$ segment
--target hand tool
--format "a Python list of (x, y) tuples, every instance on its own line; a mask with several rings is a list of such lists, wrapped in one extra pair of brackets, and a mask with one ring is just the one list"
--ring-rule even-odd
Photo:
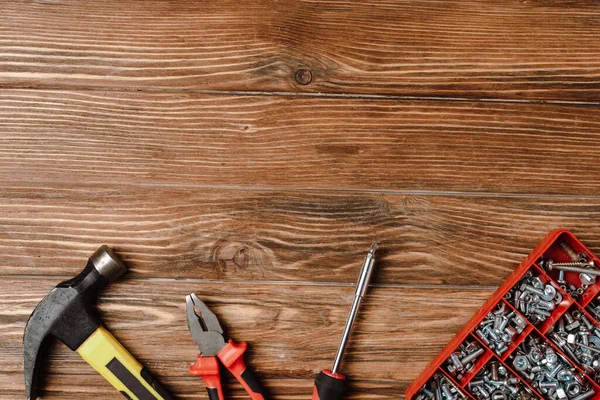
[(75, 351), (128, 399), (147, 400), (159, 399), (168, 400), (173, 398), (126, 349), (103, 327), (100, 319), (92, 313), (90, 305), (99, 291), (125, 273), (127, 269), (121, 259), (108, 246), (102, 246), (91, 255), (82, 272), (75, 277), (59, 284), (36, 306), (26, 325), (24, 336), (24, 369), (27, 400), (35, 400), (38, 395), (38, 384), (41, 360), (40, 349), (48, 337), (53, 336)]
[(337, 400), (342, 399), (347, 390), (346, 379), (344, 375), (338, 372), (344, 352), (347, 346), (350, 334), (362, 299), (365, 294), (372, 274), (374, 262), (374, 254), (377, 248), (377, 243), (373, 242), (369, 252), (364, 260), (356, 286), (354, 300), (347, 320), (339, 347), (331, 370), (325, 370), (321, 371), (315, 380), (312, 399), (315, 400)]
[(231, 339), (226, 343), (218, 318), (193, 292), (192, 293), (186, 296), (186, 307), (188, 327), (194, 341), (198, 345), (200, 352), (194, 365), (190, 366), (189, 371), (192, 375), (203, 377), (210, 400), (224, 400), (220, 376), (218, 359), (233, 374), (253, 400), (265, 400), (266, 396), (253, 373), (244, 363), (243, 355), (247, 348), (247, 342), (234, 343)]

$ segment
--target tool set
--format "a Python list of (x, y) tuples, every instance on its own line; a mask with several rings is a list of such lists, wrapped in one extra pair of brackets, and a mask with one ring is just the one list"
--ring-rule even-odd
[[(61, 283), (46, 296), (33, 311), (26, 325), (24, 337), (24, 369), (27, 400), (35, 400), (38, 396), (38, 379), (40, 374), (41, 348), (48, 337), (54, 336), (75, 351), (118, 390), (126, 398), (132, 400), (168, 400), (173, 398), (134, 357), (103, 327), (100, 319), (93, 314), (90, 307), (95, 295), (109, 283), (120, 277), (127, 269), (121, 259), (107, 246), (101, 246), (89, 259), (83, 271), (72, 279)], [(223, 330), (215, 314), (193, 293), (186, 296), (186, 310), (188, 327), (194, 342), (198, 345), (200, 352), (195, 363), (189, 367), (190, 374), (203, 377), (210, 400), (224, 400), (220, 374), (220, 364), (226, 367), (241, 384), (253, 400), (263, 400), (267, 398), (252, 371), (246, 367), (243, 356), (247, 348), (247, 342), (236, 343), (225, 339)], [(372, 273), (376, 244), (373, 243), (361, 270), (352, 306), (332, 370), (323, 370), (316, 379), (313, 394), (313, 400), (340, 400), (346, 390), (345, 377), (338, 371), (360, 303), (365, 293)], [(451, 385), (445, 381), (440, 381), (440, 385)], [(445, 391), (458, 391), (449, 387)]]
[[(524, 399), (573, 400), (600, 399), (600, 279), (600, 260), (567, 230), (560, 229), (551, 232), (510, 276), (410, 386), (405, 393), (408, 400), (513, 400)], [(103, 245), (91, 256), (82, 272), (72, 279), (61, 283), (38, 304), (27, 322), (24, 338), (24, 366), (27, 400), (37, 399), (39, 368), (41, 361), (40, 351), (47, 337), (54, 336), (78, 353), (128, 399), (145, 400), (165, 400), (173, 398), (124, 347), (103, 327), (101, 321), (91, 310), (91, 303), (99, 291), (126, 272), (125, 263), (109, 248)], [(217, 316), (193, 293), (185, 297), (188, 328), (200, 351), (196, 361), (189, 369), (191, 375), (203, 377), (210, 400), (224, 400), (220, 374), (220, 364), (226, 367), (254, 400), (265, 400), (267, 396), (243, 358), (248, 343), (227, 341)], [(340, 366), (361, 301), (365, 294), (373, 271), (376, 242), (364, 260), (355, 291), (354, 299), (331, 370), (324, 370), (316, 377), (312, 400), (341, 400), (347, 390), (345, 376), (339, 372)]]
[(600, 260), (569, 231), (559, 228), (549, 234), (511, 275), (407, 389), (405, 398), (423, 400), (455, 400), (459, 399), (496, 400), (528, 399), (571, 400), (600, 399), (600, 295), (600, 282), (595, 277), (600, 275)]

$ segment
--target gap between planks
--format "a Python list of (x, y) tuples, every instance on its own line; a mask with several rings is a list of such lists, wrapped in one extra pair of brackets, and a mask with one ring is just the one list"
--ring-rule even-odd
[(460, 102), (503, 103), (543, 104), (560, 105), (600, 106), (600, 101), (583, 101), (552, 99), (541, 99), (489, 98), (450, 97), (432, 96), (414, 96), (382, 94), (341, 93), (315, 92), (273, 91), (246, 91), (224, 90), (178, 89), (157, 89), (137, 87), (125, 88), (101, 87), (82, 87), (65, 85), (57, 86), (32, 86), (0, 85), (0, 89), (9, 90), (38, 90), (43, 91), (52, 90), (78, 92), (103, 92), (107, 91), (118, 92), (162, 93), (169, 94), (186, 93), (208, 95), (266, 96), (297, 97), (337, 99), (391, 100), (400, 101), (437, 101)]
[(215, 185), (180, 183), (137, 183), (121, 182), (108, 184), (102, 181), (95, 181), (85, 182), (42, 180), (44, 181), (0, 180), (0, 187), (5, 186), (17, 187), (21, 185), (26, 187), (43, 185), (52, 186), (95, 187), (115, 188), (117, 186), (128, 187), (178, 189), (205, 189), (231, 191), (252, 191), (275, 192), (310, 192), (330, 194), (342, 193), (351, 194), (379, 194), (421, 196), (439, 196), (485, 198), (491, 198), (554, 199), (577, 200), (600, 200), (600, 195), (585, 195), (522, 193), (482, 192), (453, 191), (401, 190), (371, 189), (329, 189), (308, 187), (296, 188), (261, 186), (227, 185)]
[[(297, 286), (320, 287), (345, 287), (354, 288), (357, 284), (335, 281), (321, 282), (301, 281), (260, 281), (254, 280), (236, 281), (221, 279), (174, 278), (166, 277), (142, 277), (135, 277), (135, 281), (174, 283), (179, 282), (203, 284), (230, 284), (240, 286), (255, 286), (259, 285), (264, 286)], [(434, 284), (380, 284), (374, 283), (369, 285), (369, 288), (386, 289), (399, 289), (436, 290), (442, 287), (449, 290), (470, 290), (474, 291), (489, 290), (495, 290), (499, 286), (489, 285), (473, 285), (469, 286), (449, 284), (438, 285)], [(11, 279), (34, 280), (45, 279), (43, 280), (60, 282), (73, 277), (66, 275), (19, 275), (1, 276), (0, 274), (0, 279)]]

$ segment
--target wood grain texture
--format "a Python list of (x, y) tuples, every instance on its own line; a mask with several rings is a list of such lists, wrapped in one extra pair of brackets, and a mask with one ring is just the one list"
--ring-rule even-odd
[[(91, 392), (95, 400), (121, 400), (122, 396), (116, 392), (98, 375), (90, 375), (73, 373), (67, 376), (54, 374), (47, 377), (42, 399), (58, 400), (63, 399), (82, 399), (89, 398)], [(405, 398), (401, 393), (408, 387), (408, 382), (386, 381), (360, 381), (351, 383), (351, 392), (346, 399), (351, 400), (365, 399), (370, 400), (387, 400)], [(261, 379), (261, 385), (270, 393), (271, 399), (286, 400), (306, 400), (311, 398), (313, 379)], [(176, 399), (207, 399), (206, 390), (200, 378), (190, 377), (163, 377), (160, 382), (175, 389)], [(22, 379), (21, 375), (6, 374), (0, 376), (0, 386), (8, 388), (0, 394), (0, 400), (11, 400), (24, 397), (24, 390), (16, 383), (21, 383)], [(226, 399), (248, 400), (248, 395), (234, 379), (228, 379), (225, 375), (224, 380), (226, 386), (224, 390)], [(80, 359), (74, 358), (72, 362), (81, 363)], [(86, 364), (82, 363), (81, 368), (86, 368)], [(185, 370), (187, 365), (180, 367)]]
[[(124, 279), (112, 285), (100, 299), (98, 306), (106, 324), (116, 337), (178, 396), (185, 398), (206, 398), (201, 380), (187, 376), (187, 366), (194, 361), (197, 350), (188, 332), (185, 319), (185, 294), (194, 291), (216, 312), (232, 338), (249, 342), (248, 362), (253, 366), (279, 399), (305, 399), (310, 397), (312, 381), (318, 372), (331, 364), (353, 295), (353, 289), (348, 287), (248, 284)], [(458, 330), (492, 292), (486, 289), (455, 290), (439, 288), (425, 289), (395, 288), (373, 288), (364, 303), (344, 363), (344, 370), (352, 380), (354, 389), (349, 399), (398, 399), (408, 384)], [(1, 399), (22, 397), (22, 336), (24, 327), (31, 310), (57, 282), (37, 278), (25, 279), (0, 278), (0, 329), (3, 339), (0, 343), (0, 387), (12, 389), (0, 394)], [(57, 345), (52, 348), (46, 367), (52, 374), (48, 383), (48, 398), (79, 398), (90, 392), (100, 392), (107, 400), (116, 396), (106, 382), (65, 346)], [(16, 292), (13, 287), (29, 287), (28, 291)], [(244, 398), (237, 387), (234, 398)]]
[[(249, 359), (275, 400), (309, 399), (315, 374), (331, 364), (352, 297), (360, 262), (373, 238), (380, 242), (374, 283), (362, 308), (342, 369), (352, 378), (350, 400), (402, 400), (407, 386), (503, 280), (552, 228), (567, 227), (595, 252), (600, 253), (600, 168), (595, 160), (600, 147), (600, 15), (595, 1), (468, 0), (348, 1), (329, 0), (226, 1), (37, 1), (0, 3), (0, 313), (0, 400), (24, 397), (22, 336), (27, 317), (46, 293), (60, 281), (79, 273), (89, 255), (103, 242), (114, 247), (128, 263), (131, 272), (104, 292), (98, 306), (110, 330), (181, 399), (206, 399), (202, 381), (186, 373), (196, 354), (184, 317), (184, 295), (195, 290), (216, 311), (233, 339), (250, 342)], [(45, 366), (44, 399), (79, 398), (113, 399), (120, 396), (75, 354), (55, 343)], [(229, 399), (246, 399), (239, 386), (228, 378)], [(296, 73), (303, 68), (311, 83), (300, 85)]]
[(130, 278), (166, 278), (210, 280), (350, 284), (355, 282), (363, 258), (372, 240), (379, 240), (378, 264), (373, 282), (379, 285), (417, 285), (498, 286), (552, 229), (562, 226), (571, 229), (596, 253), (600, 247), (598, 220), (600, 213), (600, 199), (569, 200), (546, 198), (443, 196), (425, 196), (308, 192), (247, 191), (116, 186), (30, 185), (4, 185), (0, 195), (0, 239), (2, 275), (59, 276), (65, 278), (77, 274), (91, 253), (101, 244), (106, 243), (119, 250), (130, 267)]
[[(243, 2), (235, 1), (107, 1), (99, 3), (74, 1), (6, 2), (2, 6), (3, 17), (0, 21), (0, 84), (6, 87), (42, 86), (257, 91), (320, 92), (388, 95), (571, 100), (590, 102), (600, 101), (600, 22), (595, 1), (507, 1), (496, 3), (483, 0), (455, 1), (300, 1), (296, 0)], [(297, 85), (294, 76), (299, 67), (312, 70), (313, 82), (306, 86)]]
[(182, 94), (3, 90), (0, 96), (0, 180), (39, 182), (91, 182), (140, 184), (224, 186), (256, 188), (314, 188), (328, 190), (451, 191), (594, 196), (600, 184), (600, 168), (595, 158), (600, 148), (600, 114), (597, 107), (469, 102), (338, 99)]

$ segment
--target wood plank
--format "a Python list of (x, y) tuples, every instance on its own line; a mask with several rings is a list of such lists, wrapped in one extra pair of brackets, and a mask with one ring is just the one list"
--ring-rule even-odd
[[(95, 400), (112, 400), (119, 399), (119, 395), (98, 375), (76, 374), (66, 376), (54, 375), (45, 377), (46, 381), (43, 393), (43, 399), (81, 399), (90, 397), (92, 392)], [(358, 382), (351, 382), (350, 392), (345, 399), (395, 399), (405, 399), (404, 393), (410, 382), (398, 381), (366, 381), (362, 380)], [(261, 379), (261, 385), (268, 390), (271, 399), (282, 400), (309, 400), (312, 392), (313, 379)], [(168, 377), (160, 380), (167, 386), (174, 388), (178, 399), (199, 399), (206, 400), (207, 396), (201, 378), (189, 377)], [(24, 389), (16, 382), (22, 381), (21, 374), (5, 374), (0, 376), (0, 385), (3, 389), (0, 395), (0, 400), (12, 400), (23, 397)], [(225, 395), (227, 399), (233, 399), (248, 400), (248, 394), (232, 379), (228, 379), (225, 375), (224, 380), (226, 387)]]
[(413, 101), (200, 95), (176, 93), (136, 93), (3, 90), (0, 95), (0, 181), (43, 181), (222, 186), (272, 188), (311, 188), (345, 190), (368, 190), (489, 192), (591, 196), (600, 185), (600, 167), (595, 158), (600, 148), (600, 114), (598, 107), (476, 102)]
[[(481, 0), (455, 1), (299, 1), (295, 0), (242, 2), (176, 1), (107, 1), (99, 3), (72, 0), (57, 2), (7, 2), (2, 7), (3, 17), (0, 23), (0, 84), (6, 87), (54, 86), (171, 89), (229, 90), (347, 93), (490, 98), (548, 99), (590, 101), (600, 101), (600, 22), (595, 1), (508, 1), (497, 3)], [(312, 71), (312, 83), (303, 87), (293, 78), (301, 67)]]
[[(187, 377), (187, 367), (198, 353), (186, 327), (184, 295), (194, 290), (217, 314), (232, 338), (249, 342), (248, 360), (276, 394), (275, 398), (308, 398), (313, 380), (319, 370), (331, 364), (352, 298), (353, 290), (347, 287), (320, 286), (219, 283), (157, 280), (123, 279), (110, 286), (100, 298), (99, 307), (105, 323), (117, 338), (143, 363), (178, 395), (188, 398), (204, 396), (201, 381)], [(388, 399), (399, 398), (407, 383), (412, 380), (452, 337), (492, 292), (485, 289), (414, 289), (394, 287), (390, 288), (372, 288), (362, 307), (342, 368), (353, 380), (355, 391), (349, 398)], [(3, 339), (0, 343), (0, 384), (22, 398), (22, 335), (26, 321), (33, 308), (56, 283), (51, 279), (18, 279), (0, 278), (0, 329)], [(83, 393), (109, 391), (107, 383), (72, 352), (62, 345), (55, 345), (46, 364), (46, 373), (61, 379), (52, 379), (48, 398), (81, 397)], [(288, 388), (288, 381), (293, 381), (296, 387)]]
[(328, 282), (354, 283), (363, 258), (373, 238), (379, 240), (378, 265), (373, 282), (380, 285), (468, 285), (497, 287), (551, 230), (561, 226), (569, 228), (594, 251), (600, 250), (600, 227), (593, 223), (600, 215), (600, 198), (576, 199), (446, 196), (413, 196), (367, 193), (362, 194), (310, 192), (246, 191), (119, 186), (30, 184), (2, 186), (0, 192), (0, 269), (2, 276), (31, 275), (67, 278), (79, 272), (90, 254), (102, 243), (114, 246), (130, 266), (130, 278), (170, 278), (208, 280), (323, 283)]

